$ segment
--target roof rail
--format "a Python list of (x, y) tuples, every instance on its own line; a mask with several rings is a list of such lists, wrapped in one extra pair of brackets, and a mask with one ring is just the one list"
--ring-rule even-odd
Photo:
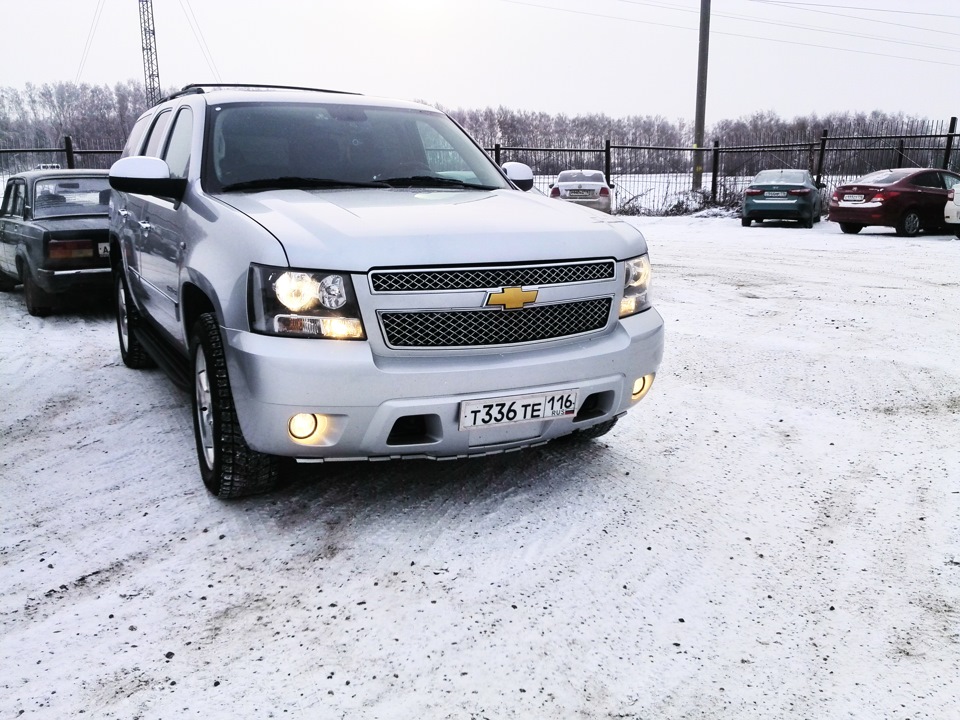
[(211, 89), (232, 88), (280, 90), (294, 90), (355, 95), (360, 95), (360, 93), (345, 91), (296, 86), (242, 83), (197, 83), (187, 85), (175, 92), (163, 98), (160, 102), (191, 94), (202, 94)]

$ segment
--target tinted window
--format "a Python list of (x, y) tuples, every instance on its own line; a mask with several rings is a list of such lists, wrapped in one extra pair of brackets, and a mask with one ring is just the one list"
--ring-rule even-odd
[(925, 173), (921, 173), (911, 180), (911, 184), (916, 186), (943, 189), (943, 184), (939, 173), (935, 172), (927, 172)]
[(142, 139), (149, 122), (151, 116), (142, 116), (137, 120), (123, 149), (121, 154), (121, 158), (136, 154), (140, 148)]
[(189, 165), (190, 153), (192, 138), (192, 113), (189, 108), (184, 108), (177, 114), (164, 157), (170, 169), (171, 177), (180, 178), (186, 178)]
[(501, 188), (509, 187), (488, 157), (445, 114), (399, 108), (311, 103), (265, 103), (224, 105), (212, 108), (204, 161), (205, 182), (210, 181), (212, 191), (238, 184), (294, 177), (350, 182), (374, 182), (386, 177), (417, 176), (446, 173), (473, 184)]
[(172, 113), (169, 109), (157, 116), (149, 135), (147, 145), (142, 154), (148, 156), (159, 157), (160, 144), (163, 139), (164, 133), (170, 121)]

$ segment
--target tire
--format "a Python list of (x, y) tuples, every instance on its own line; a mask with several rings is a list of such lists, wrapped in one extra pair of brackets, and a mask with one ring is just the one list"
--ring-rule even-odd
[(38, 317), (45, 317), (50, 315), (53, 309), (52, 304), (52, 297), (37, 285), (31, 273), (27, 270), (24, 276), (24, 298), (28, 313), (33, 316)]
[(741, 218), (741, 223), (742, 227), (750, 227), (752, 221), (748, 218)]
[(0, 292), (10, 292), (14, 290), (18, 282), (1, 273), (0, 274)]
[(801, 219), (800, 223), (802, 228), (808, 229), (812, 229), (814, 221), (813, 216), (809, 216), (811, 217)]
[(136, 336), (134, 331), (140, 321), (140, 316), (129, 300), (129, 292), (122, 272), (116, 272), (115, 276), (114, 289), (116, 321), (121, 358), (125, 366), (134, 369), (141, 369), (155, 366), (154, 362)]
[(272, 491), (281, 484), (281, 458), (251, 450), (244, 439), (232, 397), (223, 343), (214, 313), (205, 313), (199, 317), (193, 329), (190, 342), (190, 356), (194, 389), (192, 401), (196, 446), (203, 483), (212, 494), (222, 499), (235, 498)]
[(918, 213), (913, 210), (907, 210), (900, 219), (896, 227), (896, 232), (898, 236), (912, 237), (916, 236), (920, 231), (921, 227), (921, 221)]
[(840, 223), (840, 227), (841, 231), (845, 234), (855, 234), (859, 233), (862, 229), (864, 225), (849, 223)]

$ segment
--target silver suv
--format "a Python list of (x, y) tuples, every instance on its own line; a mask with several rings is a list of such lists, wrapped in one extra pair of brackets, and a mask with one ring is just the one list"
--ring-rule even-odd
[(110, 239), (121, 356), (134, 369), (156, 363), (193, 396), (195, 437), (202, 479), (210, 491), (223, 499), (270, 490), (280, 483), (285, 458), (305, 462), (413, 457), (442, 458), (500, 453), (567, 435), (600, 436), (648, 392), (663, 355), (663, 322), (649, 300), (650, 268), (645, 240), (634, 227), (609, 216), (523, 191), (534, 175), (519, 162), (500, 169), (454, 121), (440, 111), (419, 104), (302, 88), (190, 85), (139, 117), (120, 159), (113, 165)]

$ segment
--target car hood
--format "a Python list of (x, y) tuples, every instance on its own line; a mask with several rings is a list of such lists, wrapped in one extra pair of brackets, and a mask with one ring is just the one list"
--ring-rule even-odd
[(604, 257), (623, 259), (647, 252), (643, 236), (632, 225), (593, 211), (514, 190), (477, 191), (418, 189), (355, 189), (347, 190), (281, 190), (253, 193), (218, 194), (217, 199), (239, 210), (264, 227), (282, 244), (291, 266), (364, 272), (373, 267), (431, 264), (456, 264), (539, 261)]

